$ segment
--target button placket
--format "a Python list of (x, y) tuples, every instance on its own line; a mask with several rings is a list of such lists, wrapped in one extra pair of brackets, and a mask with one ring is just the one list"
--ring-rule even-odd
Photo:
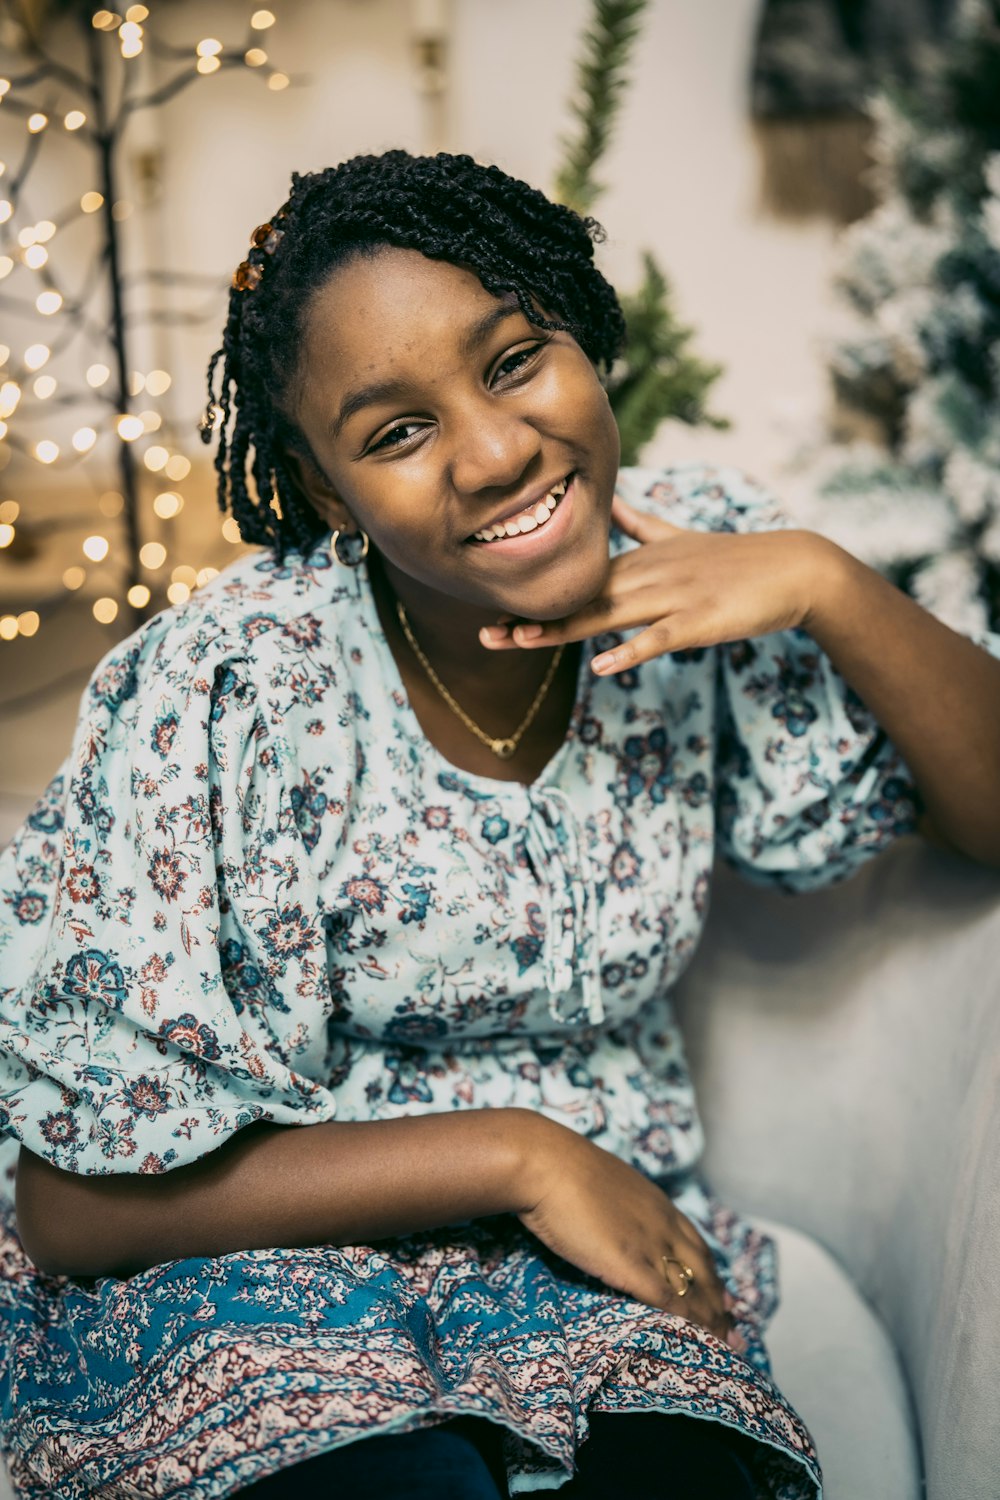
[(569, 799), (558, 789), (550, 787), (529, 791), (530, 813), (527, 830), (533, 861), (542, 880), (547, 905), (544, 962), (551, 1017), (559, 1024), (572, 1024), (578, 1015), (564, 1016), (557, 997), (571, 991), (579, 974), (587, 1020), (596, 1025), (605, 1017), (597, 964), (598, 939), (596, 886), (588, 853), (584, 847), (579, 824)]

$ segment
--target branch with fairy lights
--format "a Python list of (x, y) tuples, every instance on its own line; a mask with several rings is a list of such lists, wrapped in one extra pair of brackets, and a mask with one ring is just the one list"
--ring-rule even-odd
[[(59, 586), (33, 610), (0, 615), (0, 643), (34, 635), (87, 581), (87, 564), (117, 570), (117, 580), (91, 604), (95, 620), (110, 625), (124, 608), (134, 627), (159, 597), (179, 604), (218, 570), (177, 561), (163, 541), (143, 537), (145, 513), (169, 523), (184, 507), (184, 483), (193, 468), (184, 450), (196, 437), (194, 429), (180, 434), (161, 400), (173, 385), (168, 369), (136, 370), (134, 352), (140, 327), (187, 325), (217, 316), (226, 277), (152, 269), (129, 275), (124, 264), (123, 226), (135, 207), (122, 193), (123, 159), (139, 116), (166, 104), (197, 80), (225, 69), (245, 69), (275, 92), (290, 86), (289, 75), (272, 67), (264, 42), (277, 17), (271, 10), (254, 9), (239, 47), (208, 36), (185, 48), (158, 38), (147, 5), (130, 5), (124, 14), (74, 3), (45, 39), (25, 22), (20, 48), (25, 70), (0, 80), (0, 133), (16, 160), (0, 163), (0, 305), (5, 331), (17, 323), (26, 329), (19, 353), (0, 343), (0, 467), (15, 484), (35, 465), (75, 474), (96, 495), (99, 514), (112, 524), (82, 540), (83, 561), (64, 568)], [(0, 557), (11, 566), (30, 558), (48, 534), (89, 523), (90, 511), (56, 516), (14, 498), (0, 499)], [(57, 135), (70, 137), (86, 152), (85, 191), (45, 217), (35, 218), (32, 197), (46, 150)], [(240, 541), (235, 521), (221, 523), (227, 541)], [(82, 255), (76, 247), (82, 229), (89, 230)], [(58, 253), (72, 240), (74, 254)], [(190, 304), (201, 293), (204, 306)]]

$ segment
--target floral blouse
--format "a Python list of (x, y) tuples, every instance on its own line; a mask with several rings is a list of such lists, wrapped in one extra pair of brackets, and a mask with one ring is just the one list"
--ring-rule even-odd
[[(913, 784), (894, 749), (809, 636), (799, 630), (666, 656), (606, 680), (591, 674), (589, 659), (618, 636), (585, 643), (569, 735), (531, 786), (471, 775), (452, 767), (422, 735), (380, 628), (366, 571), (336, 567), (326, 539), (307, 557), (248, 554), (182, 606), (163, 611), (104, 657), (87, 689), (71, 754), (0, 864), (0, 1106), (3, 1129), (60, 1167), (84, 1173), (162, 1173), (206, 1154), (247, 1123), (355, 1120), (487, 1106), (524, 1106), (558, 1119), (657, 1178), (686, 1173), (703, 1143), (680, 1036), (665, 998), (698, 944), (716, 850), (751, 877), (802, 891), (842, 877), (916, 822)], [(692, 529), (749, 531), (782, 524), (770, 501), (740, 474), (690, 465), (670, 471), (623, 470), (619, 490), (630, 502)], [(634, 545), (613, 531), (614, 551)]]
[[(590, 672), (591, 657), (619, 637), (586, 642), (566, 740), (530, 786), (465, 773), (450, 765), (422, 734), (381, 631), (366, 571), (338, 568), (326, 537), (307, 555), (248, 554), (182, 606), (164, 611), (104, 657), (85, 694), (71, 754), (0, 861), (0, 1123), (13, 1153), (20, 1141), (61, 1168), (89, 1174), (166, 1172), (205, 1155), (253, 1120), (298, 1124), (516, 1105), (549, 1115), (656, 1178), (700, 1228), (732, 1300), (741, 1354), (696, 1323), (617, 1293), (555, 1256), (509, 1214), (360, 1246), (283, 1247), (171, 1261), (124, 1279), (49, 1277), (24, 1255), (11, 1207), (0, 1207), (0, 1447), (23, 1500), (122, 1496), (220, 1500), (275, 1471), (376, 1431), (406, 1431), (470, 1413), (501, 1425), (510, 1494), (556, 1489), (571, 1476), (593, 1412), (659, 1411), (712, 1420), (742, 1434), (758, 1500), (818, 1500), (821, 1479), (809, 1432), (772, 1381), (762, 1334), (777, 1298), (772, 1241), (712, 1197), (696, 1170), (703, 1136), (669, 993), (699, 942), (716, 852), (752, 878), (801, 892), (843, 877), (916, 822), (915, 787), (893, 747), (811, 638), (799, 630), (669, 655), (607, 679)], [(618, 483), (625, 499), (691, 529), (750, 531), (782, 524), (770, 500), (738, 473), (691, 465), (666, 471), (623, 470)], [(634, 544), (613, 531), (615, 553)]]

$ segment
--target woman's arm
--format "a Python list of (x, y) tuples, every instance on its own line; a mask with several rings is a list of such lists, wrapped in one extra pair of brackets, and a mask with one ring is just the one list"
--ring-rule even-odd
[(812, 602), (802, 623), (885, 730), (912, 772), (932, 826), (952, 847), (984, 863), (1000, 867), (1000, 662), (940, 621), (866, 565), (829, 540), (799, 531)]
[[(528, 1230), (561, 1257), (627, 1295), (697, 1322), (739, 1347), (728, 1300), (710, 1250), (697, 1229), (657, 1185), (627, 1163), (567, 1127), (529, 1109), (503, 1108), (432, 1114), (390, 1121), (247, 1127), (206, 1158), (166, 1174), (97, 1176), (69, 1174), (22, 1148), (17, 1173), (17, 1223), (25, 1250), (49, 1274), (126, 1276), (167, 1260), (262, 1248), (362, 1243), (501, 1213), (518, 1215)], [(663, 1256), (690, 1267), (694, 1279), (678, 1288), (664, 1273)]]
[(526, 1109), (471, 1110), (372, 1122), (317, 1124), (299, 1127), (256, 1125), (240, 1131), (209, 1156), (165, 1174), (82, 1175), (60, 1170), (22, 1146), (15, 1189), (18, 1230), (27, 1255), (45, 1272), (78, 1276), (127, 1275), (171, 1259), (279, 1246), (358, 1243), (522, 1208), (526, 1170), (544, 1133), (554, 1135), (561, 1127)]

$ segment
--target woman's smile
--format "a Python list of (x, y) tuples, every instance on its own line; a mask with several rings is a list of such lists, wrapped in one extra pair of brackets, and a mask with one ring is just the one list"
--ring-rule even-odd
[(364, 529), (380, 557), (388, 583), (416, 619), (438, 616), (467, 641), (502, 612), (551, 619), (579, 608), (599, 591), (607, 573), (609, 514), (619, 456), (618, 430), (595, 368), (570, 333), (540, 328), (526, 318), (513, 294), (496, 298), (469, 270), (407, 250), (384, 248), (344, 263), (315, 295), (310, 309), (295, 420), (305, 435), (320, 475), (301, 467), (311, 501), (332, 526)]
[(575, 556), (580, 527), (574, 524), (582, 516), (584, 525), (593, 525), (593, 507), (586, 494), (581, 476), (573, 472), (548, 491), (544, 499), (522, 509), (505, 521), (492, 526), (488, 539), (481, 531), (469, 540), (476, 555), (474, 561), (498, 573), (530, 565), (547, 569), (555, 560)]
[[(483, 544), (493, 545), (499, 541), (506, 543), (512, 540), (520, 542), (521, 538), (547, 526), (555, 512), (560, 506), (575, 475), (569, 474), (547, 488), (541, 497), (531, 497), (488, 522), (486, 526), (475, 532), (470, 540)], [(552, 542), (552, 532), (547, 534), (547, 541)], [(506, 547), (500, 550), (509, 554), (510, 548)]]

